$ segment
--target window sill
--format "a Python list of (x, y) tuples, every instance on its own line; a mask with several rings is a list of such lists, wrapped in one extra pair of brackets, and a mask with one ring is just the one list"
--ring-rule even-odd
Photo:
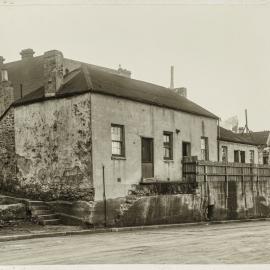
[(164, 159), (162, 160), (166, 163), (173, 163), (175, 161), (171, 159)]
[(126, 157), (122, 156), (111, 156), (111, 160), (126, 160)]

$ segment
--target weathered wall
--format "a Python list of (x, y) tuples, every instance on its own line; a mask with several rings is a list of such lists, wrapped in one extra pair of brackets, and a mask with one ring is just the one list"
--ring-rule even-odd
[(177, 195), (160, 195), (154, 196), (144, 197), (135, 202), (129, 209), (121, 218), (118, 225), (123, 226), (153, 225), (156, 224), (170, 224), (190, 222), (196, 222), (204, 220), (204, 213), (203, 202), (200, 197), (190, 194), (179, 194)]
[(258, 217), (270, 217), (270, 185), (269, 181), (265, 180), (254, 181), (250, 180), (251, 181), (234, 181), (220, 182), (218, 181), (201, 184), (205, 187), (204, 191), (208, 190), (208, 199), (210, 203), (214, 205), (213, 218), (214, 220), (235, 219), (260, 218)]
[(90, 111), (90, 96), (88, 94), (68, 98), (48, 100), (40, 103), (17, 107), (15, 109), (15, 132), (17, 167), (17, 174), (20, 190), (24, 196), (49, 200), (57, 199), (76, 200), (82, 199), (87, 200), (93, 200), (93, 194), (91, 156), (92, 147), (91, 136)]
[(14, 119), (14, 111), (12, 107), (2, 118), (0, 121), (0, 188), (2, 191), (15, 192), (18, 186), (16, 179), (16, 170), (15, 147), (15, 142)]
[[(56, 212), (60, 213), (65, 222), (71, 224), (75, 221), (94, 226), (104, 226), (105, 220), (107, 226), (135, 226), (159, 224), (169, 224), (191, 222), (197, 222), (211, 220), (231, 220), (270, 217), (270, 185), (269, 181), (263, 180), (257, 181), (211, 181), (198, 183), (196, 190), (179, 194), (182, 190), (166, 189), (155, 188), (154, 183), (149, 185), (137, 186), (135, 194), (107, 200), (106, 209), (106, 220), (105, 217), (104, 201), (95, 201), (90, 203), (84, 202), (52, 202), (51, 204)], [(208, 206), (212, 207), (212, 215), (208, 210)], [(172, 194), (171, 191), (176, 191), (176, 194)]]
[(12, 86), (11, 87), (11, 82), (8, 81), (4, 82), (0, 82), (0, 118), (4, 112), (10, 107), (14, 100), (14, 90)]
[[(101, 200), (103, 191), (102, 178), (102, 163), (105, 167), (106, 187), (107, 198), (111, 198), (122, 197), (126, 195), (132, 184), (137, 184), (141, 179), (141, 137), (149, 137), (154, 138), (154, 175), (156, 179), (167, 181), (168, 177), (171, 181), (177, 180), (181, 180), (182, 174), (182, 141), (186, 141), (191, 142), (191, 155), (200, 155), (200, 140), (201, 136), (206, 136), (209, 138), (210, 160), (217, 160), (217, 125), (216, 120), (167, 109), (122, 99), (96, 94), (92, 94), (92, 114), (93, 158), (93, 176), (96, 195), (96, 200)], [(125, 143), (126, 157), (124, 160), (111, 158), (111, 123), (125, 125)], [(163, 160), (163, 131), (168, 131), (173, 132), (173, 161), (169, 161)], [(121, 178), (121, 182), (117, 182), (117, 178)], [(176, 129), (181, 131), (177, 134)]]
[(253, 150), (254, 152), (254, 163), (257, 164), (262, 164), (262, 158), (259, 157), (259, 152), (258, 147), (251, 145), (234, 143), (232, 142), (220, 141), (219, 144), (220, 152), (219, 150), (220, 158), (220, 162), (222, 159), (222, 146), (227, 146), (228, 148), (228, 162), (234, 162), (234, 150), (245, 151), (245, 155), (246, 163), (250, 163), (250, 152), (248, 151)]

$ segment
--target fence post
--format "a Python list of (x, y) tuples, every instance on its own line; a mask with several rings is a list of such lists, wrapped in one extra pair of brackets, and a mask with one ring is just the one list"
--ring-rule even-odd
[(245, 167), (241, 166), (241, 178), (242, 192), (242, 196), (244, 196), (244, 168)]
[(204, 164), (204, 182), (207, 182), (207, 166), (208, 165)]
[(228, 206), (228, 177), (227, 164), (225, 164), (225, 206), (226, 210)]

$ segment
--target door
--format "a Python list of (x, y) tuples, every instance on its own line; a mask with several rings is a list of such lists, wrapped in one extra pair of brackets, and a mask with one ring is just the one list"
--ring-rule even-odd
[(154, 177), (154, 173), (153, 154), (153, 139), (151, 138), (142, 138), (141, 147), (142, 145), (142, 177), (143, 179), (147, 178), (151, 178)]

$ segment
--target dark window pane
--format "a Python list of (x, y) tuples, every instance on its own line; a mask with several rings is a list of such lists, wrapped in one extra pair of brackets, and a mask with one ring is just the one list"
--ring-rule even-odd
[(241, 163), (245, 163), (245, 151), (241, 151), (240, 153)]
[(240, 151), (236, 150), (234, 152), (234, 162), (237, 163), (239, 162), (239, 152)]

